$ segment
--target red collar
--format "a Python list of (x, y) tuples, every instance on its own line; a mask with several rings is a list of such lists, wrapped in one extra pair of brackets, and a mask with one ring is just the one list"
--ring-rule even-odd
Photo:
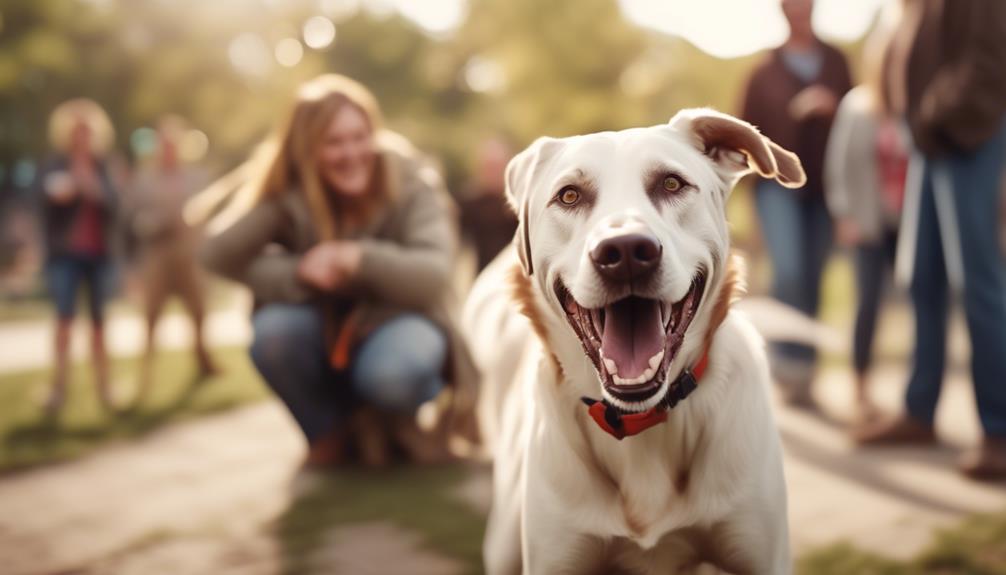
[(708, 367), (708, 351), (707, 349), (692, 369), (685, 369), (669, 387), (666, 395), (656, 406), (644, 412), (624, 414), (605, 400), (597, 400), (584, 396), (582, 400), (588, 407), (588, 412), (600, 428), (619, 440), (625, 437), (635, 435), (666, 420), (669, 411), (692, 392)]

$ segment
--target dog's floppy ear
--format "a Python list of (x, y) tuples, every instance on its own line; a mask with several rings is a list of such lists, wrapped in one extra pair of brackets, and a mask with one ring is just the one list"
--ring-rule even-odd
[(516, 214), (518, 219), (518, 228), (515, 235), (515, 243), (522, 266), (525, 272), (529, 276), (533, 274), (533, 264), (531, 258), (529, 216), (528, 212), (533, 178), (539, 167), (549, 154), (548, 152), (558, 140), (551, 138), (543, 137), (538, 139), (511, 160), (505, 169), (506, 196), (509, 204)]
[(693, 142), (699, 150), (712, 159), (725, 173), (732, 185), (739, 177), (753, 171), (766, 178), (775, 179), (785, 187), (798, 188), (806, 183), (806, 176), (798, 157), (761, 134), (754, 126), (737, 118), (709, 109), (687, 109), (679, 112), (669, 122), (672, 128), (691, 135)]

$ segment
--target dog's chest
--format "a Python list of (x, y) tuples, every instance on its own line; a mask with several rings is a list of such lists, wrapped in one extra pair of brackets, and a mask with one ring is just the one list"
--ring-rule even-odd
[(696, 472), (694, 458), (679, 455), (668, 457), (669, 447), (662, 441), (637, 437), (611, 445), (611, 438), (603, 438), (600, 449), (593, 451), (586, 459), (594, 487), (584, 486), (595, 494), (594, 512), (606, 517), (612, 523), (606, 527), (611, 535), (627, 537), (644, 547), (651, 547), (670, 531), (694, 524), (698, 517), (697, 511), (704, 497), (700, 485), (693, 484), (693, 476)]
[(622, 472), (616, 483), (615, 504), (620, 510), (622, 519), (630, 538), (645, 547), (649, 547), (669, 532), (693, 520), (697, 494), (689, 492), (690, 470), (682, 466), (672, 465), (652, 465), (647, 468)]

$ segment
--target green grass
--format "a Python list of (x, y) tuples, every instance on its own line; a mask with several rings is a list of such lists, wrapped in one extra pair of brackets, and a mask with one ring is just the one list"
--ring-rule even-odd
[[(139, 405), (119, 414), (108, 414), (99, 404), (90, 368), (85, 361), (74, 365), (66, 403), (58, 418), (46, 419), (40, 407), (48, 391), (51, 375), (46, 369), (0, 375), (0, 472), (78, 457), (112, 441), (137, 437), (167, 423), (221, 410), (267, 397), (269, 393), (251, 365), (244, 348), (227, 348), (214, 350), (214, 357), (221, 369), (220, 375), (201, 381), (196, 379), (197, 369), (191, 354), (184, 351), (162, 351), (156, 360), (155, 377), (149, 393)], [(130, 398), (136, 390), (137, 358), (112, 360), (114, 388)]]
[(1006, 512), (973, 516), (956, 527), (939, 532), (930, 546), (914, 560), (901, 562), (888, 559), (857, 549), (846, 543), (836, 544), (804, 555), (798, 562), (797, 573), (803, 575), (1006, 575)]
[(349, 469), (323, 476), (310, 492), (295, 499), (274, 526), (282, 551), (283, 573), (300, 573), (309, 570), (310, 553), (322, 547), (325, 534), (333, 528), (375, 521), (390, 522), (421, 535), (429, 549), (459, 561), (472, 573), (482, 573), (481, 548), (486, 519), (450, 493), (469, 475), (469, 469), (462, 465), (432, 467), (399, 466), (383, 471)]
[(47, 300), (38, 295), (14, 298), (10, 297), (0, 297), (0, 323), (33, 320), (45, 320), (50, 319), (54, 316), (53, 305)]

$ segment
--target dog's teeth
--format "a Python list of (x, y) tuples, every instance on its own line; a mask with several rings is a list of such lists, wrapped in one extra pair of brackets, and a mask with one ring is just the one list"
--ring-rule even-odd
[(630, 379), (623, 378), (617, 375), (613, 374), (613, 381), (616, 385), (625, 386), (634, 386), (643, 384), (651, 380), (656, 373), (656, 369), (652, 368), (649, 368), (637, 377)]
[(603, 358), (603, 362), (608, 373), (608, 374), (613, 375), (617, 374), (617, 366), (613, 360), (607, 358)]
[(648, 364), (651, 370), (655, 370), (660, 364), (664, 356), (664, 351), (662, 350), (656, 354), (649, 359)]

